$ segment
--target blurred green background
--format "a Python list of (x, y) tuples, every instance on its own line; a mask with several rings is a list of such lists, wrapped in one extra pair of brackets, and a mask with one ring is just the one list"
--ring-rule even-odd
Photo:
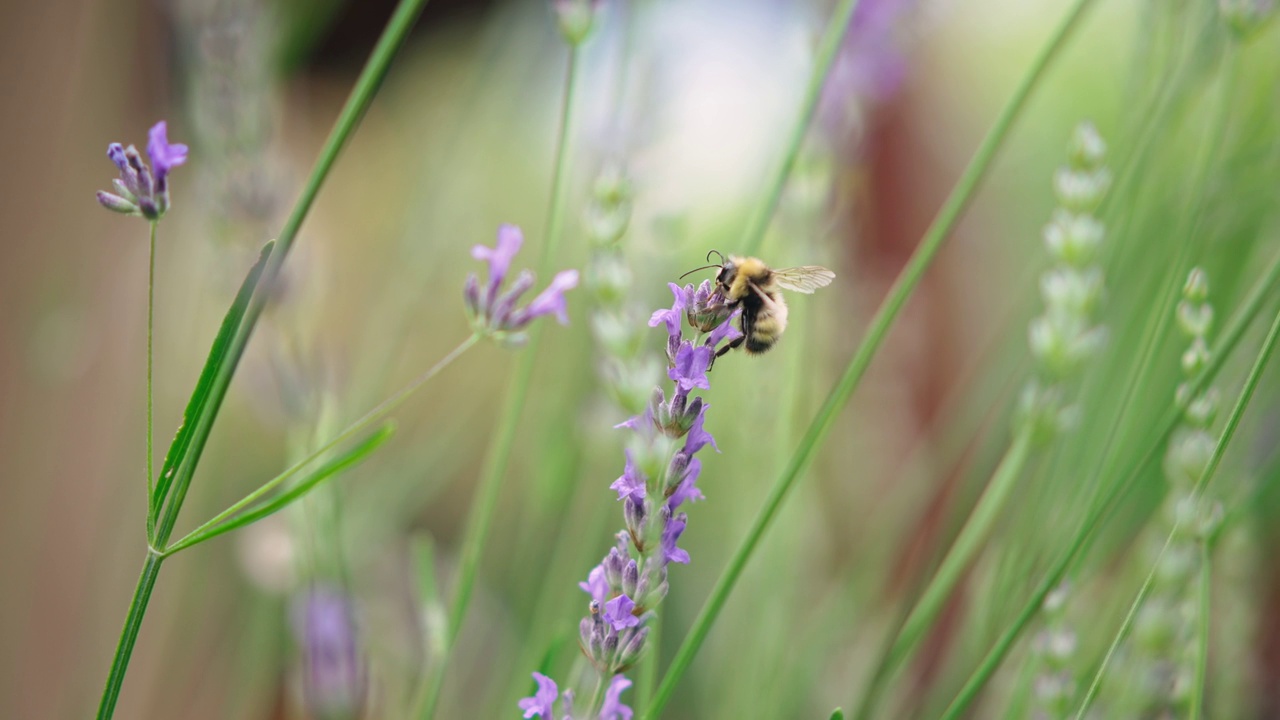
[[(1218, 316), (1225, 320), (1279, 248), (1275, 208), (1280, 186), (1280, 36), (1274, 26), (1238, 49), (1231, 93), (1216, 96), (1227, 38), (1208, 2), (1099, 2), (1034, 96), (978, 197), (905, 312), (825, 447), (772, 529), (663, 717), (815, 718), (856, 700), (888, 627), (953, 535), (1007, 443), (1010, 410), (1029, 369), (1025, 326), (1039, 308), (1036, 274), (1047, 265), (1039, 235), (1053, 205), (1051, 178), (1075, 124), (1091, 118), (1135, 179), (1106, 206), (1109, 346), (1081, 385), (1082, 427), (1033, 462), (1011, 510), (884, 714), (929, 717), (945, 706), (1077, 522), (1084, 482), (1113, 435), (1135, 459), (1156, 440), (1148, 427), (1172, 402), (1180, 340), (1170, 334), (1133, 413), (1116, 426), (1116, 398), (1162, 283), (1188, 268), (1171, 266), (1175, 241), (1193, 242), (1190, 259), (1209, 270)], [(173, 175), (173, 209), (160, 228), (156, 328), (156, 439), (166, 446), (228, 300), (262, 244), (276, 233), (392, 4), (385, 2), (100, 2), (4, 3), (0, 15), (7, 163), (0, 203), (6, 223), (0, 265), (0, 718), (86, 717), (97, 700), (142, 555), (146, 225), (104, 212), (92, 199), (115, 173), (103, 154), (109, 141), (142, 144), (153, 121), (168, 118), (170, 140), (191, 144), (191, 161)], [(500, 222), (524, 226), (532, 266), (546, 209), (565, 50), (544, 2), (432, 2), (304, 226), (278, 298), (256, 331), (198, 473), (180, 530), (225, 507), (437, 360), (468, 333), (460, 296), (474, 243), (490, 244)], [(694, 562), (673, 568), (662, 612), (664, 666), (893, 279), (1066, 3), (1007, 0), (863, 1), (889, 7), (885, 24), (852, 32), (761, 256), (775, 265), (826, 264), (839, 276), (831, 290), (792, 300), (792, 329), (766, 357), (730, 356), (715, 368), (708, 426), (723, 453), (708, 458), (683, 542)], [(515, 356), (483, 343), (397, 412), (401, 430), (388, 446), (301, 508), (168, 562), (133, 660), (117, 718), (304, 718), (288, 604), (317, 558), (340, 565), (355, 596), (370, 668), (372, 717), (400, 718), (428, 663), (432, 624), (421, 611), (409, 538), (431, 538), (442, 584), (449, 585), (472, 492)], [(781, 153), (830, 3), (715, 0), (611, 1), (583, 59), (566, 236), (557, 266), (583, 267), (587, 256), (582, 225), (592, 179), (607, 165), (623, 165), (637, 190), (626, 247), (638, 320), (671, 301), (665, 283), (734, 243)], [(589, 327), (590, 293), (571, 294), (569, 328), (548, 325), (477, 591), (442, 702), (441, 718), (508, 717), (547, 650), (567, 669), (585, 602), (578, 587), (622, 523), (609, 483), (622, 471), (621, 413), (602, 389)], [(1216, 488), (1229, 507), (1246, 508), (1221, 573), (1210, 717), (1274, 717), (1280, 710), (1280, 575), (1274, 566), (1276, 385), (1267, 377)], [(1125, 555), (1163, 490), (1156, 466), (1111, 521), (1080, 575), (1088, 654), (1104, 649), (1146, 570)], [(1227, 128), (1204, 177), (1190, 175), (1210, 108), (1228, 98)], [(1017, 692), (1019, 648), (975, 716), (1000, 717)], [(1261, 335), (1249, 334), (1218, 385), (1232, 399)]]

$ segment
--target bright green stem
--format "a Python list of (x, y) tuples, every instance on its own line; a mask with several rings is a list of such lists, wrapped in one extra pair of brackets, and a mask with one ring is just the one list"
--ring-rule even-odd
[(648, 625), (649, 633), (645, 639), (645, 645), (644, 654), (640, 661), (636, 677), (636, 683), (633, 707), (634, 711), (643, 716), (650, 704), (657, 679), (657, 675), (661, 646), (661, 635), (664, 613), (657, 613)]
[(118, 700), (123, 681), (159, 571), (163, 558), (154, 554), (148, 553), (130, 605), (116, 653), (113, 659), (106, 685), (97, 713), (97, 720), (107, 720), (112, 717)]
[(800, 109), (786, 146), (782, 161), (776, 170), (764, 197), (756, 206), (748, 224), (742, 249), (743, 254), (752, 255), (758, 253), (771, 221), (779, 203), (787, 181), (795, 165), (808, 130), (819, 103), (825, 82), (849, 28), (859, 0), (840, 0), (821, 38)]
[(150, 221), (147, 323), (147, 364), (146, 387), (146, 452), (147, 512), (146, 517), (148, 538), (154, 530), (154, 515), (153, 508), (155, 488), (153, 449), (153, 345), (156, 239), (158, 220)]
[(1212, 582), (1211, 570), (1212, 548), (1208, 539), (1200, 542), (1201, 562), (1199, 578), (1199, 589), (1197, 639), (1194, 673), (1194, 681), (1191, 689), (1190, 704), (1190, 720), (1198, 720), (1202, 717), (1206, 685), (1210, 635)]
[(878, 664), (871, 682), (865, 690), (857, 717), (869, 717), (884, 686), (914, 649), (938, 617), (959, 580), (978, 554), (1007, 502), (1027, 460), (1031, 446), (1032, 430), (1030, 422), (1020, 429), (994, 472), (990, 481), (936, 571), (905, 620), (885, 655)]
[(434, 365), (396, 393), (384, 400), (316, 450), (217, 515), (193, 530), (180, 540), (164, 548), (158, 548), (164, 556), (168, 556), (204, 540), (210, 531), (251, 506), (313, 462), (340, 445), (384, 418), (401, 405), (436, 375), (474, 345), (480, 337), (473, 333)]
[[(1136, 477), (1153, 461), (1159, 449), (1178, 423), (1181, 413), (1176, 408), (1168, 411), (1159, 424), (1160, 433), (1143, 458), (1127, 473), (1122, 481), (1112, 484), (1100, 502), (1093, 504), (1064, 553), (1060, 555), (1033, 592), (1018, 615), (1000, 636), (974, 671), (944, 714), (943, 718), (958, 718), (962, 716), (1003, 660), (1023, 630), (1038, 612), (1046, 597), (1060, 582), (1114, 505)], [(1274, 287), (1280, 283), (1280, 256), (1277, 256), (1253, 288), (1242, 307), (1231, 319), (1211, 355), (1212, 360), (1193, 386), (1193, 395), (1207, 387), (1240, 341), (1249, 325)]]
[[(228, 386), (258, 319), (274, 287), (281, 265), (333, 164), (371, 102), (386, 75), (393, 58), (428, 0), (402, 0), (380, 39), (347, 101), (277, 242), (278, 252), (272, 253), (265, 271), (263, 281), (227, 351), (227, 360), (214, 380), (207, 409), (198, 419), (190, 448), (182, 460), (179, 475), (155, 533), (150, 536), (161, 546), (168, 540), (185, 497), (186, 491)], [(129, 659), (149, 601), (161, 560), (149, 554), (137, 591), (130, 606), (121, 639), (116, 651), (97, 716), (101, 720), (112, 717)], [(167, 499), (158, 497), (155, 501), (158, 507)]]
[[(444, 657), (433, 672), (416, 717), (428, 720), (434, 717), (457, 638), (464, 622), (513, 445), (529, 389), (541, 335), (540, 327), (536, 326), (529, 332), (529, 341), (517, 360), (499, 423), (492, 437), (463, 542), (458, 579), (446, 629)], [(542, 278), (549, 274), (563, 231), (569, 169), (569, 153), (574, 124), (573, 107), (577, 83), (580, 48), (575, 45), (570, 48), (561, 108), (548, 216), (537, 272)]]
[(854, 391), (889, 330), (974, 194), (1002, 143), (1038, 81), (1062, 46), (1092, 0), (1076, 0), (1036, 59), (993, 125), (950, 195), (873, 318), (866, 335), (838, 383), (824, 402), (788, 465), (771, 490), (758, 516), (713, 589), (707, 601), (678, 650), (654, 697), (645, 717), (656, 718), (701, 645), (760, 540), (780, 508), (789, 491), (829, 432), (838, 414)]

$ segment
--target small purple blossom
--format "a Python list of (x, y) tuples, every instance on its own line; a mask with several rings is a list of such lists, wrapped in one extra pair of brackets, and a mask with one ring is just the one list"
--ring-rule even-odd
[(671, 478), (674, 488), (668, 499), (668, 506), (672, 511), (686, 501), (693, 502), (705, 499), (703, 494), (696, 484), (697, 479), (701, 471), (701, 461), (695, 457), (690, 457), (681, 450), (676, 456), (672, 463), (674, 469), (680, 459), (684, 459), (680, 464), (678, 477)]
[(718, 448), (712, 435), (704, 429), (706, 411), (710, 408), (710, 404), (703, 403), (697, 415), (690, 426), (683, 449), (686, 454), (692, 456), (709, 443), (719, 453)]
[(688, 291), (675, 283), (667, 283), (674, 296), (674, 301), (672, 307), (668, 309), (659, 309), (652, 314), (648, 324), (651, 328), (664, 323), (670, 336), (678, 340), (681, 335), (681, 324), (684, 318), (684, 311), (689, 302)]
[(587, 581), (579, 583), (580, 588), (589, 594), (593, 601), (601, 604), (605, 603), (611, 591), (610, 585), (604, 565), (598, 565), (590, 571)]
[(676, 546), (677, 541), (687, 525), (687, 516), (683, 512), (670, 518), (664, 528), (662, 538), (662, 551), (665, 561), (686, 564), (690, 563), (690, 557), (686, 551)]
[(622, 500), (630, 495), (638, 500), (646, 496), (646, 480), (635, 464), (631, 450), (624, 451), (626, 459), (623, 474), (609, 486), (618, 492), (618, 500)]
[(713, 352), (710, 347), (703, 345), (696, 347), (688, 343), (682, 343), (676, 355), (673, 366), (669, 368), (668, 373), (669, 378), (677, 383), (679, 391), (686, 393), (694, 388), (709, 389), (709, 381), (706, 375), (712, 360)]
[(483, 289), (476, 274), (470, 274), (465, 281), (463, 292), (465, 305), (474, 330), (513, 347), (522, 344), (528, 338), (523, 331), (535, 318), (554, 314), (561, 324), (568, 324), (567, 306), (564, 293), (578, 285), (578, 271), (566, 270), (557, 273), (550, 284), (524, 307), (518, 307), (519, 300), (534, 285), (535, 279), (530, 271), (524, 270), (503, 290), (513, 260), (523, 243), (522, 231), (514, 225), (502, 225), (498, 231), (497, 242), (493, 248), (482, 245), (474, 246), (471, 253), (473, 258), (488, 263), (488, 280)]
[(518, 708), (524, 711), (523, 718), (527, 719), (535, 717), (546, 718), (553, 718), (554, 711), (553, 706), (559, 695), (558, 687), (554, 680), (538, 672), (533, 672), (532, 677), (537, 682), (538, 688), (533, 696), (521, 699), (518, 703)]
[(633, 715), (632, 709), (621, 702), (620, 697), (621, 693), (632, 685), (631, 681), (619, 673), (611, 679), (610, 684), (606, 692), (604, 701), (600, 711), (599, 720), (630, 720)]
[(624, 594), (605, 602), (602, 617), (604, 622), (610, 625), (614, 631), (620, 631), (640, 624), (640, 619), (633, 614), (636, 604), (631, 598)]
[(186, 162), (188, 149), (184, 144), (170, 144), (167, 139), (167, 125), (165, 121), (160, 121), (150, 129), (147, 149), (154, 171), (143, 161), (137, 148), (130, 144), (127, 148), (120, 143), (110, 143), (107, 150), (108, 157), (119, 169), (119, 177), (113, 181), (114, 193), (99, 191), (96, 199), (106, 208), (119, 213), (145, 217), (153, 222), (163, 216), (170, 206), (170, 199), (167, 178), (172, 170)]

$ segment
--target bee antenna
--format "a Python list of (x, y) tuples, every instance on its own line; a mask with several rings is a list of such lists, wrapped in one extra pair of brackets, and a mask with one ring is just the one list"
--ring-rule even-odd
[(721, 267), (717, 264), (710, 264), (689, 271), (681, 275), (678, 279), (682, 279), (688, 275), (701, 270)]
[(710, 261), (711, 254), (714, 254), (720, 257), (720, 264), (724, 264), (724, 255), (717, 250), (712, 249), (708, 252), (706, 256), (706, 261)]

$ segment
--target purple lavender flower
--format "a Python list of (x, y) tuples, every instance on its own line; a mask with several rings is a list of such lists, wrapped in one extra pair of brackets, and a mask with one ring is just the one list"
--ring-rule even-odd
[(359, 648), (352, 604), (345, 593), (335, 587), (316, 585), (299, 598), (294, 605), (295, 629), (304, 652), (303, 694), (312, 713), (317, 717), (339, 719), (359, 717), (367, 689), (366, 667)]
[(687, 525), (687, 516), (684, 512), (670, 518), (664, 528), (662, 538), (662, 551), (665, 561), (686, 564), (690, 563), (690, 556), (686, 551), (676, 546), (677, 541)]
[(141, 216), (153, 221), (163, 216), (170, 206), (170, 199), (167, 178), (172, 170), (186, 162), (188, 149), (186, 145), (169, 143), (167, 139), (167, 126), (165, 121), (160, 121), (150, 129), (147, 151), (155, 170), (153, 175), (151, 168), (143, 161), (139, 152), (133, 145), (125, 147), (118, 143), (110, 143), (106, 154), (119, 170), (119, 178), (112, 182), (116, 193), (97, 192), (98, 201), (106, 208), (124, 214)]
[(579, 583), (580, 588), (589, 594), (594, 601), (603, 605), (611, 592), (611, 587), (605, 567), (601, 564), (592, 569), (588, 576), (587, 581)]
[(694, 346), (688, 343), (683, 343), (679, 348), (672, 367), (668, 371), (669, 378), (676, 382), (678, 390), (686, 394), (694, 388), (709, 389), (710, 385), (706, 374), (711, 364), (713, 353), (712, 348), (706, 345)]
[(694, 502), (705, 499), (700, 489), (695, 485), (701, 470), (701, 461), (680, 450), (673, 458), (669, 472), (669, 485), (668, 508), (674, 510), (686, 501)]
[(719, 453), (718, 448), (712, 435), (704, 429), (706, 411), (710, 408), (710, 404), (704, 403), (689, 428), (683, 451), (691, 456), (709, 443)]
[(522, 231), (514, 225), (502, 225), (499, 230), (495, 247), (476, 245), (472, 250), (472, 257), (488, 263), (488, 281), (483, 289), (476, 274), (469, 274), (464, 285), (464, 300), (468, 316), (475, 331), (490, 336), (508, 346), (519, 346), (527, 340), (527, 334), (522, 331), (536, 318), (554, 314), (562, 325), (568, 323), (567, 307), (564, 293), (578, 285), (578, 274), (576, 270), (565, 270), (557, 274), (546, 288), (524, 307), (517, 307), (520, 297), (534, 286), (534, 276), (529, 270), (522, 270), (515, 280), (502, 292), (502, 287), (514, 258), (523, 243)]
[(620, 631), (626, 628), (634, 627), (640, 623), (640, 619), (633, 614), (636, 604), (631, 598), (624, 594), (605, 602), (602, 616), (604, 621), (616, 631)]
[(532, 676), (539, 686), (534, 696), (521, 699), (518, 703), (518, 708), (524, 711), (523, 718), (527, 719), (535, 717), (552, 718), (554, 713), (553, 706), (559, 695), (558, 687), (554, 680), (538, 672), (533, 672)]
[(633, 715), (632, 709), (621, 702), (620, 696), (623, 691), (631, 686), (632, 682), (619, 673), (613, 676), (606, 691), (605, 698), (599, 714), (599, 720), (630, 720)]
[(618, 492), (618, 500), (622, 500), (628, 496), (632, 496), (639, 500), (643, 499), (646, 494), (646, 480), (635, 464), (632, 452), (628, 448), (625, 452), (626, 461), (623, 474), (609, 486)]

